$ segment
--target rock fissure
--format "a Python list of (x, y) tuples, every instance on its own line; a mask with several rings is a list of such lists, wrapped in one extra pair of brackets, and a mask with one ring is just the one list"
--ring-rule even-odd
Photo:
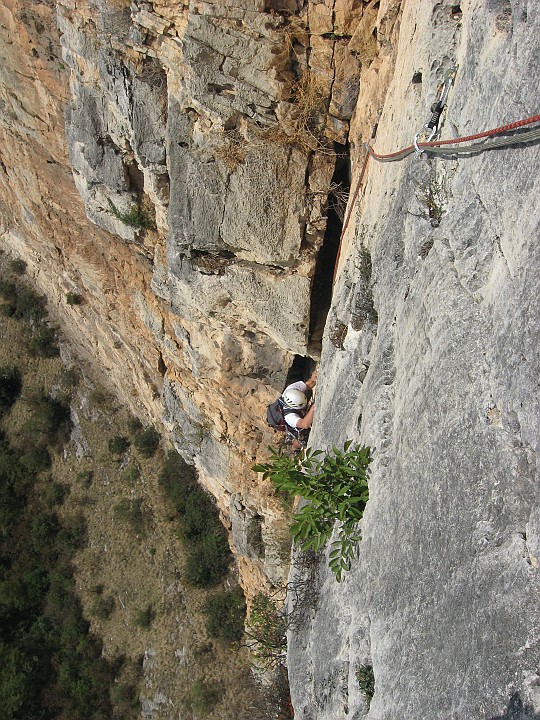
[[(329, 156), (290, 137), (300, 105), (292, 84), (312, 75), (318, 82), (319, 143), (350, 144), (355, 164), (378, 108), (383, 106), (378, 137), (392, 149), (410, 141), (411, 118), (420, 118), (449, 64), (461, 64), (449, 101), (447, 129), (495, 127), (504, 103), (507, 120), (523, 115), (539, 71), (532, 12), (524, 24), (519, 14), (474, 0), (461, 8), (444, 0), (424, 9), (421, 3), (332, 1), (207, 3), (135, 2), (117, 11), (101, 0), (63, 0), (38, 6), (55, 57), (58, 41), (52, 13), (57, 6), (64, 68), (47, 66), (40, 57), (47, 42), (34, 20), (21, 20), (20, 37), (13, 30), (23, 0), (6, 0), (0, 14), (2, 67), (0, 73), (2, 172), (0, 216), (3, 246), (26, 262), (78, 354), (94, 357), (122, 398), (147, 423), (164, 424), (174, 445), (197, 466), (202, 484), (213, 493), (235, 542), (242, 583), (249, 598), (262, 588), (283, 585), (287, 561), (275, 527), (285, 519), (277, 497), (250, 469), (273, 439), (264, 424), (264, 406), (282, 390), (287, 372), (315, 356), (321, 363), (312, 444), (323, 449), (351, 438), (375, 448), (359, 557), (342, 586), (326, 575), (324, 557), (313, 572), (294, 553), (292, 576), (309, 591), (302, 621), (289, 631), (289, 672), (296, 715), (317, 720), (366, 717), (367, 708), (356, 678), (357, 665), (374, 663), (377, 689), (368, 714), (375, 719), (491, 717), (510, 705), (508, 687), (524, 698), (522, 706), (540, 708), (538, 686), (521, 680), (539, 660), (535, 645), (522, 657), (537, 609), (539, 542), (537, 500), (538, 282), (537, 211), (536, 145), (463, 159), (448, 172), (446, 161), (408, 173), (405, 167), (370, 165), (363, 193), (343, 243), (341, 269), (331, 292), (336, 243), (342, 228), (335, 197), (348, 195), (349, 158)], [(133, 228), (109, 211), (111, 201), (125, 219), (136, 199), (155, 215), (156, 230)], [(64, 301), (75, 280), (85, 302), (72, 308)], [(168, 718), (169, 703), (156, 701), (151, 716)], [(414, 196), (423, 181), (426, 197)]]

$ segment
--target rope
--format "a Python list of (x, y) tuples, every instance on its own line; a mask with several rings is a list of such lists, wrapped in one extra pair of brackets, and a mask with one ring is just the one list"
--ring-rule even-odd
[(345, 221), (343, 225), (338, 247), (334, 270), (333, 281), (335, 279), (336, 274), (341, 252), (342, 241), (348, 226), (359, 192), (367, 167), (370, 156), (369, 147), (368, 144), (365, 156), (364, 161), (360, 175), (356, 185), (354, 193), (350, 202), (349, 207)]
[[(472, 135), (448, 140), (440, 140), (428, 142), (417, 142), (418, 149), (435, 154), (466, 154), (529, 141), (539, 138), (539, 128), (504, 139), (498, 140), (491, 143), (486, 142), (474, 144), (465, 148), (452, 147), (446, 150), (447, 146), (458, 145), (475, 140), (488, 138), (509, 132), (528, 125), (540, 122), (540, 114), (486, 131)], [(395, 152), (386, 154), (378, 154), (368, 144), (368, 152), (374, 159), (380, 162), (391, 162), (401, 160), (416, 151), (414, 144)]]
[[(476, 134), (448, 140), (440, 140), (428, 142), (419, 142), (397, 151), (386, 154), (377, 154), (369, 143), (365, 144), (366, 152), (361, 172), (354, 191), (340, 237), (334, 272), (334, 282), (336, 275), (341, 252), (342, 241), (346, 231), (357, 199), (370, 157), (379, 162), (398, 162), (414, 152), (427, 152), (437, 155), (469, 154), (532, 141), (540, 138), (540, 127), (509, 137), (489, 140), (498, 135), (504, 134), (535, 123), (540, 122), (540, 113), (534, 116)], [(453, 147), (476, 140), (483, 140), (485, 141), (462, 147)]]

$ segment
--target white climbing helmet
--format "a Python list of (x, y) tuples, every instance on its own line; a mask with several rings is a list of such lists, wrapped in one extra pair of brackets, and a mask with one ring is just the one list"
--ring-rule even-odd
[(307, 398), (305, 394), (301, 391), (297, 389), (292, 388), (290, 389), (286, 389), (282, 396), (283, 404), (284, 402), (285, 407), (292, 409), (303, 409), (307, 404)]

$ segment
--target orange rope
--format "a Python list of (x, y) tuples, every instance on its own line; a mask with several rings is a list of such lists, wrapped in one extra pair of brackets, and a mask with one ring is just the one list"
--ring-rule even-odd
[(365, 156), (363, 166), (351, 201), (349, 205), (349, 209), (344, 223), (342, 229), (339, 242), (338, 250), (336, 258), (333, 279), (335, 280), (338, 265), (341, 252), (342, 241), (350, 220), (354, 206), (358, 196), (359, 192), (367, 167), (370, 155), (369, 150), (367, 150)]
[[(496, 135), (503, 134), (527, 125), (540, 122), (540, 114), (524, 119), (493, 129), (479, 133), (463, 137), (447, 140), (442, 140), (427, 142), (418, 142), (418, 148), (427, 148), (459, 144)], [(388, 159), (400, 156), (399, 159), (406, 156), (415, 150), (415, 146), (411, 145), (401, 150), (387, 154), (377, 154), (370, 145), (369, 152), (374, 159), (381, 160)]]

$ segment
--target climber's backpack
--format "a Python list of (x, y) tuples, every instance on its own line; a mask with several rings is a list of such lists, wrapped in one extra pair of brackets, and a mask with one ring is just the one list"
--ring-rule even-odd
[(283, 406), (281, 402), (281, 398), (279, 398), (275, 401), (267, 406), (266, 417), (268, 425), (276, 431), (283, 432), (287, 429), (284, 417)]

